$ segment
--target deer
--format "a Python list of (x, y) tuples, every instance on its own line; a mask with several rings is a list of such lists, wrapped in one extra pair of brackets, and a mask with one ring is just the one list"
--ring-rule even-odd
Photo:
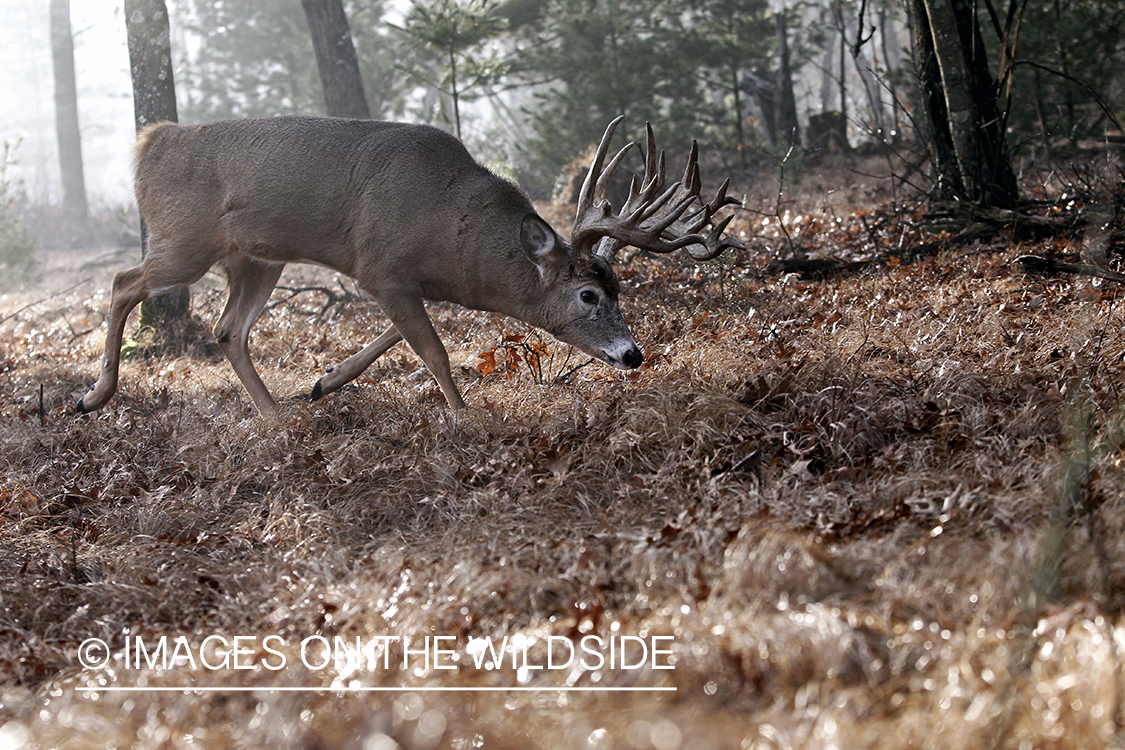
[(366, 346), (318, 379), (307, 398), (317, 401), (358, 377), (390, 348), (404, 340), (424, 362), (454, 414), (466, 407), (451, 373), (449, 357), (425, 309), (425, 301), (449, 301), (471, 309), (501, 313), (542, 329), (560, 341), (621, 370), (637, 369), (644, 360), (619, 307), (620, 284), (611, 263), (623, 245), (661, 254), (683, 249), (700, 261), (741, 245), (724, 233), (732, 215), (716, 221), (718, 209), (734, 203), (725, 181), (709, 203), (701, 199), (698, 148), (693, 142), (683, 180), (665, 187), (665, 154), (656, 155), (653, 129), (648, 125), (644, 178), (633, 178), (627, 199), (616, 213), (603, 195), (611, 175), (635, 144), (629, 143), (605, 163), (620, 116), (607, 126), (582, 187), (569, 243), (538, 215), (520, 188), (477, 163), (458, 139), (443, 130), (423, 125), (321, 117), (284, 116), (184, 126), (162, 121), (139, 130), (134, 154), (136, 199), (148, 236), (141, 264), (115, 274), (107, 316), (105, 351), (98, 379), (76, 404), (80, 414), (104, 407), (117, 389), (123, 331), (131, 309), (146, 299), (191, 284), (217, 264), (226, 274), (230, 296), (214, 329), (216, 341), (261, 415), (277, 418), (279, 407), (249, 358), (248, 337), (287, 263), (319, 263), (351, 278), (376, 301), (392, 325)]

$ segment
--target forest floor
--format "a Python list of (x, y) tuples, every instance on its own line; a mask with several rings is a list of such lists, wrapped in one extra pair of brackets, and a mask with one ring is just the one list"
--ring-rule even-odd
[[(0, 296), (0, 748), (656, 748), (1087, 748), (1125, 745), (1125, 401), (1125, 289), (1083, 274), (1032, 276), (1014, 259), (1029, 254), (1118, 264), (1122, 243), (1122, 185), (1055, 175), (1031, 183), (1036, 215), (1058, 219), (1060, 230), (1004, 228), (907, 262), (907, 250), (941, 237), (914, 206), (867, 182), (834, 189), (812, 172), (779, 204), (765, 191), (733, 224), (748, 248), (719, 264), (639, 257), (622, 264), (622, 304), (647, 363), (626, 375), (579, 357), (515, 321), (440, 305), (431, 308), (469, 409), (454, 420), (422, 363), (404, 346), (391, 350), (354, 384), (317, 402), (286, 400), (278, 424), (260, 419), (229, 366), (204, 343), (185, 356), (127, 360), (117, 396), (97, 414), (77, 416), (73, 405), (99, 369), (110, 274), (130, 260), (64, 252), (50, 256), (44, 287)], [(356, 351), (386, 325), (373, 303), (353, 298), (354, 284), (311, 269), (294, 269), (281, 284), (332, 291), (278, 292), (252, 333), (251, 352), (275, 395), (305, 394), (325, 368)], [(798, 255), (857, 263), (824, 279), (771, 271), (770, 260)], [(194, 290), (196, 314), (211, 325), (223, 303), (223, 280), (209, 276)]]

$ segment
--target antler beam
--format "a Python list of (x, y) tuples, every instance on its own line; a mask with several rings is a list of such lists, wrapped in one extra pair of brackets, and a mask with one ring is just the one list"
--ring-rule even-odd
[[(575, 258), (594, 253), (609, 258), (623, 245), (631, 245), (647, 251), (666, 254), (686, 247), (695, 260), (708, 260), (716, 257), (729, 248), (742, 248), (741, 243), (722, 235), (733, 216), (728, 216), (714, 224), (707, 235), (699, 233), (711, 222), (719, 208), (740, 202), (726, 195), (730, 180), (723, 182), (712, 201), (704, 203), (700, 196), (701, 182), (698, 164), (698, 147), (694, 140), (682, 180), (665, 189), (665, 156), (663, 150), (657, 155), (652, 127), (646, 123), (647, 139), (645, 176), (642, 180), (632, 179), (628, 198), (617, 215), (604, 195), (606, 186), (619, 164), (635, 144), (628, 143), (603, 167), (611, 139), (623, 116), (618, 116), (607, 127), (581, 190), (572, 235)], [(688, 209), (698, 200), (701, 205), (689, 214)], [(702, 252), (694, 251), (694, 247), (703, 247)]]

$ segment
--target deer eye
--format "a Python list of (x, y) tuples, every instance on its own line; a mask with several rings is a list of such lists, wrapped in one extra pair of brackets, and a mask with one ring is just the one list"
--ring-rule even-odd
[(597, 303), (598, 299), (598, 295), (593, 291), (588, 289), (582, 291), (580, 294), (581, 301), (587, 304), (593, 305)]

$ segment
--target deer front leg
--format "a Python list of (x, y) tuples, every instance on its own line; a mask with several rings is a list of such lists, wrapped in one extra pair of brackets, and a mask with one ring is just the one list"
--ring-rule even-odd
[(329, 370), (314, 386), (308, 399), (315, 401), (332, 392), (358, 377), (380, 356), (404, 338), (393, 325), (365, 348)]
[[(374, 295), (401, 336), (424, 362), (439, 385), (449, 405), (454, 412), (464, 409), (465, 405), (453, 381), (447, 352), (436, 333), (426, 311), (421, 296), (407, 292), (398, 292), (393, 294)], [(379, 338), (389, 337), (389, 331)]]
[(263, 262), (244, 256), (225, 260), (224, 265), (228, 277), (229, 295), (225, 310), (215, 328), (216, 340), (261, 414), (268, 417), (276, 417), (277, 404), (258, 374), (249, 355), (248, 342), (249, 331), (268, 299), (283, 269), (285, 264)]

